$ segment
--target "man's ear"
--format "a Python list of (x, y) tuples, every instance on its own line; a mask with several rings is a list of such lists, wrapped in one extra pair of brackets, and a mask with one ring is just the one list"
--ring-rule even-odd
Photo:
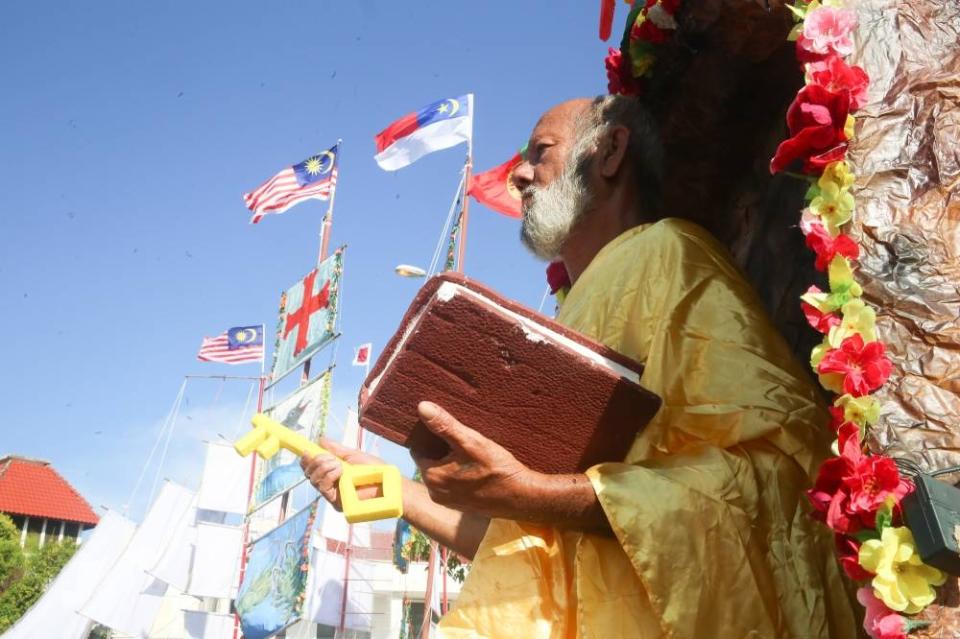
[(613, 178), (621, 169), (625, 162), (630, 133), (626, 126), (614, 126), (609, 128), (599, 142), (597, 155), (600, 174), (605, 178)]

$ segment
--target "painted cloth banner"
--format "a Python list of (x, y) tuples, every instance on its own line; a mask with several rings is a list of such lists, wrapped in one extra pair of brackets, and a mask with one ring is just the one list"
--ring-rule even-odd
[[(315, 442), (324, 432), (327, 400), (329, 391), (330, 375), (328, 371), (297, 390), (279, 403), (267, 409), (265, 413), (288, 428)], [(282, 450), (268, 460), (258, 460), (258, 477), (251, 502), (251, 510), (256, 509), (268, 501), (294, 487), (305, 479), (297, 457), (289, 451)]]
[(277, 337), (272, 370), (272, 384), (277, 382), (334, 338), (339, 286), (342, 269), (343, 248), (341, 247), (302, 280), (287, 289), (281, 296)]
[(241, 620), (244, 639), (263, 639), (272, 636), (298, 620), (301, 616), (309, 570), (309, 542), (317, 506), (315, 502), (252, 544), (248, 557), (248, 562), (236, 601), (236, 608)]
[(240, 563), (243, 541), (243, 527), (204, 523), (197, 523), (196, 550), (190, 573), (190, 584), (187, 590), (188, 594), (198, 597), (232, 598), (236, 585), (237, 570)]
[(247, 497), (251, 467), (250, 457), (241, 457), (230, 444), (215, 442), (208, 442), (204, 467), (199, 492), (198, 509), (238, 514), (242, 515), (247, 513)]
[(40, 599), (24, 615), (18, 622), (3, 635), (4, 639), (33, 639), (45, 637), (55, 637), (59, 639), (86, 639), (91, 625), (90, 619), (76, 612), (87, 600), (127, 546), (136, 528), (133, 522), (114, 512), (108, 511), (101, 519), (91, 535), (79, 548), (76, 553), (57, 576)]
[(195, 493), (167, 480), (129, 543), (104, 579), (97, 584), (91, 597), (81, 609), (80, 613), (111, 629), (137, 637), (148, 635), (167, 588), (166, 584), (145, 572), (158, 563), (170, 542), (169, 534), (171, 526), (175, 526), (188, 515), (195, 503)]
[(233, 639), (234, 616), (197, 611), (185, 611), (185, 628), (187, 639)]

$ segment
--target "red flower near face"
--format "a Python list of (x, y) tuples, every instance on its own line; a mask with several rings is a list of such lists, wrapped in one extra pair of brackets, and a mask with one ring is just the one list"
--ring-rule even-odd
[[(842, 323), (842, 319), (834, 313), (825, 313), (805, 302), (801, 302), (801, 307), (805, 317), (810, 326), (822, 334), (827, 334), (832, 326), (838, 326)], [(820, 292), (816, 287), (810, 287), (817, 290), (813, 292)]]
[(809, 85), (800, 90), (787, 112), (787, 123), (791, 137), (780, 144), (770, 165), (771, 174), (786, 170), (796, 160), (804, 160), (803, 171), (812, 174), (820, 174), (828, 163), (843, 159), (847, 146), (847, 140), (844, 130), (849, 112), (849, 91), (834, 93), (817, 85)]
[(670, 35), (668, 31), (662, 29), (656, 26), (652, 20), (648, 18), (631, 29), (630, 40), (633, 41), (640, 40), (654, 44), (661, 44), (668, 40)]
[(845, 90), (850, 92), (850, 110), (856, 110), (862, 107), (867, 101), (867, 90), (869, 83), (869, 75), (860, 67), (847, 65), (842, 58), (836, 55), (831, 55), (824, 60), (810, 64), (808, 70), (811, 83), (820, 86), (829, 91), (836, 93)]
[(892, 364), (885, 355), (885, 348), (882, 342), (876, 341), (865, 344), (860, 334), (854, 334), (843, 341), (839, 348), (828, 350), (819, 363), (817, 369), (820, 374), (836, 373), (843, 376), (843, 392), (858, 397), (866, 395), (883, 385), (892, 373)]
[(855, 424), (849, 423), (842, 426), (839, 433), (840, 456), (825, 461), (820, 468), (814, 487), (806, 493), (814, 509), (813, 517), (825, 522), (834, 532), (852, 534), (864, 528), (874, 528), (876, 524), (876, 513), (891, 495), (897, 504), (912, 490), (911, 484), (901, 477), (894, 461), (884, 456), (864, 454), (861, 449), (858, 428)]
[(556, 292), (564, 288), (569, 288), (571, 285), (570, 277), (562, 261), (557, 261), (549, 264), (547, 268), (547, 279), (551, 290), (551, 294), (556, 294)]
[(867, 581), (873, 578), (874, 574), (865, 570), (859, 563), (859, 551), (861, 543), (851, 537), (841, 534), (835, 534), (835, 544), (836, 552), (842, 568), (849, 578), (854, 581)]
[(627, 61), (623, 59), (620, 49), (609, 48), (607, 57), (605, 59), (605, 64), (608, 81), (608, 93), (611, 95), (639, 95), (639, 87), (631, 75)]
[(821, 272), (826, 270), (833, 259), (838, 254), (851, 259), (857, 259), (859, 255), (859, 247), (848, 235), (841, 234), (833, 238), (821, 223), (814, 223), (809, 225), (809, 231), (806, 236), (806, 245), (816, 253), (815, 267)]

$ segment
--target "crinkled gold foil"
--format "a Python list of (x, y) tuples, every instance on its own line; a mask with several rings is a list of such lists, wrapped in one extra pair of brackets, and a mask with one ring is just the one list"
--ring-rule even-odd
[[(877, 393), (883, 407), (881, 422), (871, 430), (868, 444), (874, 451), (907, 458), (930, 470), (960, 464), (960, 4), (954, 0), (859, 0), (853, 5), (858, 15), (857, 50), (850, 61), (864, 68), (870, 77), (869, 104), (858, 112), (857, 135), (848, 157), (857, 175), (855, 193), (857, 208), (851, 232), (862, 248), (858, 278), (864, 285), (866, 298), (878, 311), (878, 337), (885, 342), (895, 369), (888, 384)], [(960, 637), (960, 596), (955, 578), (941, 589), (939, 601), (922, 615), (935, 623), (916, 636)]]

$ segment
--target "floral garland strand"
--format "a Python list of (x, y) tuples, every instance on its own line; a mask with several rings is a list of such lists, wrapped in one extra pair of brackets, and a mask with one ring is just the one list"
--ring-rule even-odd
[(631, 0), (627, 0), (633, 7), (627, 19), (627, 24), (619, 49), (609, 48), (605, 63), (608, 80), (608, 90), (610, 94), (637, 96), (642, 94), (646, 78), (651, 75), (659, 46), (665, 43), (678, 26), (675, 17), (682, 0), (648, 0), (636, 3)]
[(876, 338), (876, 312), (861, 299), (863, 290), (854, 277), (854, 262), (859, 258), (859, 246), (843, 231), (852, 218), (856, 204), (850, 190), (856, 178), (845, 158), (856, 121), (851, 113), (866, 103), (869, 78), (862, 68), (846, 64), (844, 59), (855, 51), (852, 36), (857, 16), (839, 0), (797, 0), (790, 8), (797, 22), (788, 39), (795, 41), (797, 57), (805, 71), (805, 84), (787, 111), (789, 138), (780, 144), (770, 166), (773, 174), (798, 165), (799, 173), (787, 173), (810, 183), (800, 224), (808, 246), (816, 255), (815, 268), (827, 273), (828, 291), (812, 285), (801, 298), (801, 307), (810, 325), (825, 337), (811, 353), (811, 365), (825, 388), (837, 395), (831, 407), (832, 425), (838, 436), (833, 457), (822, 464), (813, 488), (807, 492), (816, 517), (834, 531), (840, 564), (851, 580), (865, 583), (857, 592), (858, 601), (865, 607), (864, 629), (875, 639), (899, 639), (929, 623), (905, 616), (919, 613), (937, 597), (933, 587), (944, 583), (946, 575), (921, 561), (910, 529), (903, 524), (900, 503), (913, 489), (912, 481), (902, 476), (892, 458), (864, 451), (865, 431), (880, 419), (880, 403), (872, 396), (888, 379), (893, 368), (883, 343)]

